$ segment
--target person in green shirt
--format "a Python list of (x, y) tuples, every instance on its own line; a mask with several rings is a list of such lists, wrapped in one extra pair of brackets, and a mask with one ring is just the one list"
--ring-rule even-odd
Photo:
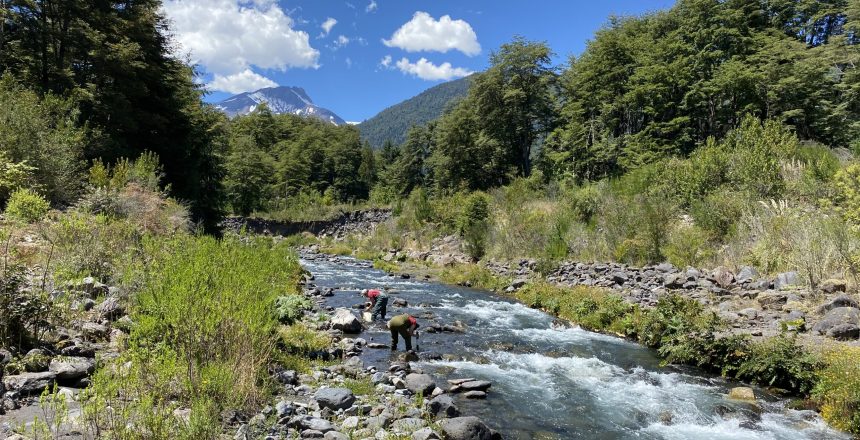
[(392, 341), (391, 350), (396, 352), (399, 338), (401, 335), (404, 339), (406, 351), (412, 351), (411, 337), (417, 334), (417, 329), (419, 325), (414, 317), (408, 314), (404, 314), (402, 315), (398, 315), (389, 320), (388, 327), (390, 329)]

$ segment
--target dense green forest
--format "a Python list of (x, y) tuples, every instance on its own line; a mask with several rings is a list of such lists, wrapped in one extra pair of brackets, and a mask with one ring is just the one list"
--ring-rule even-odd
[(358, 125), (362, 135), (362, 139), (368, 142), (375, 148), (380, 148), (387, 142), (399, 145), (405, 141), (407, 131), (414, 125), (423, 125), (441, 116), (447, 109), (450, 103), (466, 95), (470, 84), (470, 77), (447, 82), (433, 87), (412, 98), (385, 109), (378, 114)]

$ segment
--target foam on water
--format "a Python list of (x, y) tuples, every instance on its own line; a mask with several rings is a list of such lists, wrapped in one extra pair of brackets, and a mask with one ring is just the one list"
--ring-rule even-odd
[(464, 304), (460, 304), (453, 301), (443, 299), (437, 308), (454, 311), (455, 312), (469, 315), (480, 320), (482, 324), (497, 328), (504, 328), (508, 329), (522, 327), (529, 322), (537, 321), (546, 323), (551, 321), (548, 316), (538, 310), (529, 308), (521, 304), (498, 301), (477, 300)]
[(579, 327), (572, 327), (570, 328), (536, 328), (516, 329), (510, 330), (513, 334), (524, 340), (569, 344), (576, 344), (596, 342), (629, 345), (635, 345), (635, 343), (616, 337), (587, 331)]

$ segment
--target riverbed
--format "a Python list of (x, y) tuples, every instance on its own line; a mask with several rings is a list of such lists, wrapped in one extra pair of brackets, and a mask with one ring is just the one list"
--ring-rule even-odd
[[(490, 292), (438, 283), (393, 277), (358, 260), (320, 256), (301, 260), (303, 264), (315, 277), (316, 286), (335, 288), (335, 295), (326, 299), (327, 306), (349, 308), (364, 301), (358, 292), (364, 288), (389, 288), (390, 303), (399, 298), (409, 303), (405, 308), (389, 306), (388, 317), (405, 312), (418, 316), (422, 327), (459, 321), (466, 325), (465, 333), (421, 333), (420, 339), (412, 342), (420, 348), (422, 361), (412, 364), (436, 376), (439, 384), (448, 378), (469, 377), (493, 382), (487, 400), (457, 400), (462, 412), (482, 419), (509, 439), (786, 439), (847, 439), (851, 437), (831, 430), (815, 412), (786, 409), (787, 402), (756, 388), (758, 405), (728, 400), (725, 396), (729, 389), (740, 384), (687, 368), (663, 367), (654, 351), (625, 340), (562, 324), (549, 315)], [(397, 356), (386, 349), (367, 349), (362, 356), (366, 364), (385, 368)], [(372, 342), (390, 344), (388, 330), (379, 324), (371, 326), (360, 336)]]

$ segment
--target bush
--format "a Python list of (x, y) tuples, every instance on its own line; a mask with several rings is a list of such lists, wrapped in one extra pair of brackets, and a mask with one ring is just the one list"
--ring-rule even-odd
[(735, 377), (741, 380), (762, 386), (775, 387), (796, 394), (805, 395), (811, 391), (817, 380), (816, 372), (820, 369), (821, 365), (817, 357), (805, 351), (801, 346), (797, 345), (796, 335), (782, 334), (764, 341), (751, 344), (748, 354), (739, 367)]
[(47, 238), (55, 247), (56, 270), (54, 275), (60, 279), (72, 280), (92, 275), (103, 282), (117, 281), (126, 258), (138, 247), (143, 236), (142, 232), (128, 221), (118, 221), (104, 215), (90, 215), (78, 212), (73, 212), (60, 217), (56, 223), (52, 223), (46, 232)]
[(776, 120), (761, 121), (753, 116), (747, 116), (741, 123), (740, 127), (727, 135), (723, 142), (724, 148), (731, 152), (729, 178), (736, 188), (748, 192), (757, 198), (764, 199), (780, 196), (785, 186), (782, 174), (782, 161), (798, 150), (798, 141), (795, 135), (786, 127)]
[(748, 206), (748, 197), (744, 194), (724, 188), (709, 194), (702, 200), (693, 201), (692, 205), (691, 214), (697, 226), (708, 232), (711, 239), (720, 241), (732, 232), (738, 220)]
[(40, 220), (44, 218), (50, 208), (49, 202), (39, 194), (29, 189), (19, 189), (12, 193), (6, 206), (5, 213), (9, 217), (17, 219), (27, 223), (32, 223)]
[(666, 245), (664, 246), (663, 253), (671, 264), (681, 268), (689, 266), (696, 267), (701, 267), (706, 262), (711, 260), (714, 256), (714, 252), (710, 245), (708, 238), (708, 234), (700, 228), (695, 226), (680, 226), (675, 228), (669, 235)]
[(0, 347), (16, 347), (20, 349), (29, 348), (49, 326), (49, 321), (57, 312), (48, 294), (40, 289), (26, 287), (25, 267), (14, 263), (4, 263), (3, 275), (0, 279), (0, 308), (3, 312), (3, 318), (0, 322)]
[(301, 319), (305, 311), (311, 309), (313, 305), (309, 298), (300, 295), (279, 296), (275, 302), (275, 313), (280, 323), (287, 324), (292, 324), (296, 321)]
[(860, 224), (860, 164), (852, 164), (836, 172), (834, 179), (834, 183), (836, 190), (836, 203), (837, 207), (845, 219), (855, 224)]
[(819, 373), (819, 380), (813, 391), (813, 398), (821, 407), (821, 413), (824, 419), (835, 428), (856, 434), (860, 434), (860, 362), (860, 348), (843, 346), (838, 349), (827, 353), (824, 358), (824, 367)]
[(481, 192), (477, 192), (472, 194), (467, 198), (466, 203), (458, 219), (458, 228), (465, 241), (466, 253), (475, 261), (479, 260), (485, 255), (488, 231), (489, 211), (489, 199), (487, 195)]

